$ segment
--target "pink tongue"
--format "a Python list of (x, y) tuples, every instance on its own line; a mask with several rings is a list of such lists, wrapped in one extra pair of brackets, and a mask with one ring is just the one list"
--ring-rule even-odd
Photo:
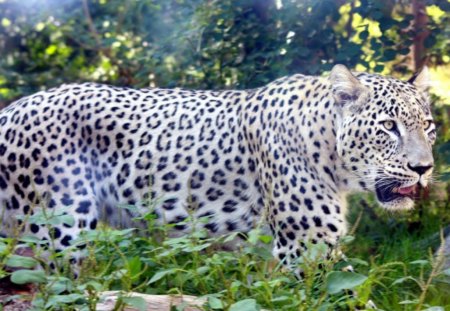
[(415, 191), (414, 190), (415, 186), (410, 186), (408, 187), (400, 188), (398, 189), (398, 193), (403, 194), (401, 195), (406, 195), (411, 193)]

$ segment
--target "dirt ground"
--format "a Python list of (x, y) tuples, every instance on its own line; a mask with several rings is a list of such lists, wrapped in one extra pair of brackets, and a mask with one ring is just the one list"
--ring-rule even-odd
[[(9, 278), (0, 279), (0, 305), (3, 311), (19, 311), (26, 310), (30, 309), (31, 303), (31, 297), (33, 297), (35, 290), (34, 286), (30, 285), (25, 285), (21, 286), (10, 282)], [(19, 298), (18, 295), (23, 295)]]

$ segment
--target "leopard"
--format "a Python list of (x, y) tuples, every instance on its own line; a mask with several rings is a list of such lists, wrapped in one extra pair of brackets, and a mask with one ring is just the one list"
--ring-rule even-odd
[[(346, 66), (337, 64), (326, 75), (312, 76), (297, 74), (281, 78), (259, 88), (239, 90), (200, 90), (152, 88), (135, 89), (94, 83), (68, 84), (42, 91), (16, 101), (0, 111), (0, 179), (1, 233), (9, 235), (20, 227), (21, 234), (29, 234), (43, 241), (53, 240), (55, 248), (60, 251), (70, 247), (82, 233), (95, 230), (103, 221), (112, 227), (129, 228), (145, 226), (137, 216), (141, 213), (151, 213), (159, 225), (170, 224), (172, 234), (182, 236), (196, 226), (215, 236), (238, 232), (245, 235), (261, 222), (265, 223), (273, 238), (272, 252), (274, 258), (290, 268), (311, 244), (324, 243), (333, 249), (349, 231), (347, 194), (358, 192), (371, 192), (383, 209), (391, 210), (411, 210), (419, 188), (429, 185), (434, 165), (432, 147), (436, 138), (436, 127), (432, 117), (429, 96), (430, 78), (426, 67), (407, 81), (374, 73), (350, 71)], [(50, 228), (45, 224), (24, 223), (24, 216), (31, 216), (41, 210), (58, 211), (71, 217), (73, 221), (56, 224)], [(133, 205), (135, 209), (119, 208), (124, 205)], [(154, 202), (150, 211), (148, 201)]]

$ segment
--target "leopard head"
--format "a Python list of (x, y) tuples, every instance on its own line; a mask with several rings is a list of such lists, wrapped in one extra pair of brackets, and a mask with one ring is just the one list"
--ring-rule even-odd
[(434, 163), (432, 149), (436, 136), (435, 126), (431, 114), (429, 99), (427, 92), (429, 85), (428, 71), (426, 67), (407, 82), (374, 74), (360, 73), (351, 73), (345, 66), (337, 65), (333, 68), (330, 77), (330, 82), (339, 121), (336, 131), (337, 149), (337, 154), (343, 164), (343, 168), (353, 181), (354, 187), (374, 192), (378, 201), (384, 208), (395, 210), (412, 208), (414, 204), (414, 198), (417, 194), (419, 187), (426, 187), (430, 181)]

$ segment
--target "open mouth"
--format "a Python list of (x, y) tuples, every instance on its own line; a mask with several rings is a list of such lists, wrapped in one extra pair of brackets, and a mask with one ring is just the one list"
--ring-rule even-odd
[(377, 197), (380, 202), (387, 202), (407, 197), (411, 199), (416, 199), (419, 191), (419, 184), (417, 184), (405, 187), (402, 187), (400, 182), (394, 181), (381, 184), (377, 181), (376, 192)]

